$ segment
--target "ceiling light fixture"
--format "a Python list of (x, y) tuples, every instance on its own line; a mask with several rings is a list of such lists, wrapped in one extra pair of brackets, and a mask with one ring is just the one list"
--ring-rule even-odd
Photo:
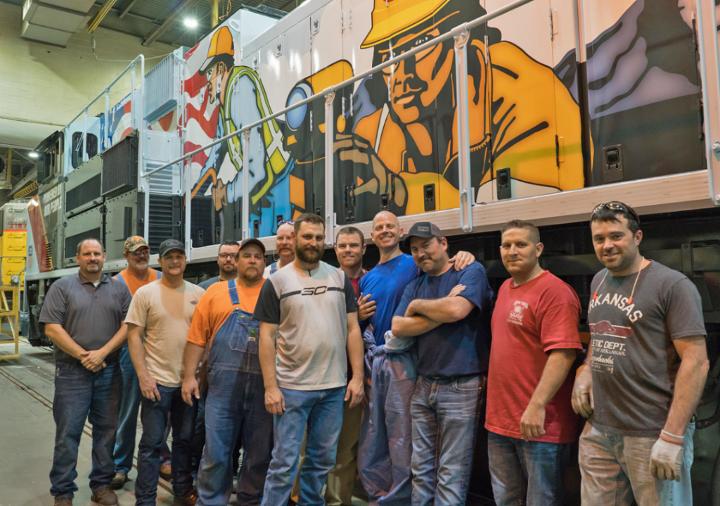
[(199, 25), (197, 18), (188, 16), (183, 19), (183, 25), (187, 28), (192, 30), (196, 29)]
[(37, 159), (41, 156), (40, 155), (38, 152), (34, 151), (30, 151), (29, 153), (28, 151), (28, 156), (32, 159)]

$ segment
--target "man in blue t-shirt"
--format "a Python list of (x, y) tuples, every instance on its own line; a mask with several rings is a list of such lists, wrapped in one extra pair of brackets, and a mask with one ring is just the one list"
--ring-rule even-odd
[(392, 321), (392, 335), (399, 337), (416, 337), (418, 378), (411, 400), (412, 438), (412, 504), (465, 504), (472, 465), (478, 402), (483, 391), (488, 362), (489, 340), (489, 321), (493, 295), (483, 267), (476, 262), (460, 272), (453, 269), (447, 251), (447, 241), (437, 226), (428, 222), (418, 222), (410, 229), (406, 241), (415, 263), (424, 272), (406, 287)]
[[(410, 502), (411, 487), (410, 468), (411, 445), (410, 402), (416, 379), (414, 349), (388, 349), (385, 345), (385, 335), (390, 329), (393, 315), (406, 286), (418, 276), (419, 271), (411, 255), (403, 254), (399, 246), (403, 231), (396, 215), (388, 211), (380, 211), (372, 220), (371, 238), (380, 253), (379, 263), (360, 280), (361, 296), (358, 301), (360, 321), (367, 324), (363, 336), (365, 342), (367, 367), (366, 376), (371, 379), (371, 385), (367, 390), (368, 403), (363, 417), (358, 455), (359, 476), (372, 504), (404, 506)], [(460, 251), (451, 261), (456, 269), (461, 270), (476, 260), (472, 254)]]

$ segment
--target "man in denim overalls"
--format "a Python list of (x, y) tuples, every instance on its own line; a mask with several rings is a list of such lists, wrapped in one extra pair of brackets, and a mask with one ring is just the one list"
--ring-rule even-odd
[(272, 449), (272, 417), (264, 408), (264, 390), (258, 358), (257, 340), (259, 323), (252, 315), (264, 281), (263, 276), (265, 247), (256, 239), (246, 239), (241, 243), (238, 255), (238, 275), (236, 279), (216, 283), (210, 287), (199, 303), (192, 322), (185, 353), (185, 375), (183, 383), (183, 398), (190, 404), (193, 396), (199, 399), (200, 391), (194, 372), (209, 344), (208, 373), (205, 410), (206, 440), (198, 476), (198, 505), (228, 505), (232, 483), (232, 450), (239, 435), (244, 451), (244, 456), (237, 487), (237, 498), (241, 505), (256, 505), (260, 503), (267, 469)]

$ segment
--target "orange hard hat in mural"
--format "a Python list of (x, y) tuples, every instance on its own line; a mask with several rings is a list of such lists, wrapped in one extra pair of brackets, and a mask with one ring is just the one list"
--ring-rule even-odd
[(372, 13), (372, 28), (361, 44), (361, 48), (368, 48), (384, 42), (429, 19), (451, 0), (374, 0), (374, 5)]
[(227, 26), (222, 26), (213, 34), (208, 51), (207, 58), (200, 67), (200, 72), (204, 72), (217, 61), (222, 56), (234, 57), (234, 48), (232, 32), (230, 30)]

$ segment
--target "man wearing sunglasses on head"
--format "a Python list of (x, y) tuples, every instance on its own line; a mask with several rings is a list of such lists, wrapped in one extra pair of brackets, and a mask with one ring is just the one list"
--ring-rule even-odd
[(692, 504), (690, 469), (693, 458), (694, 413), (702, 393), (708, 370), (705, 330), (700, 296), (694, 284), (684, 275), (642, 255), (638, 249), (643, 237), (638, 214), (629, 206), (617, 200), (598, 205), (591, 214), (592, 241), (597, 258), (605, 267), (593, 278), (588, 313), (591, 340), (586, 361), (577, 371), (572, 397), (573, 410), (588, 419), (579, 442), (579, 461), (582, 478), (582, 505), (651, 505)]

